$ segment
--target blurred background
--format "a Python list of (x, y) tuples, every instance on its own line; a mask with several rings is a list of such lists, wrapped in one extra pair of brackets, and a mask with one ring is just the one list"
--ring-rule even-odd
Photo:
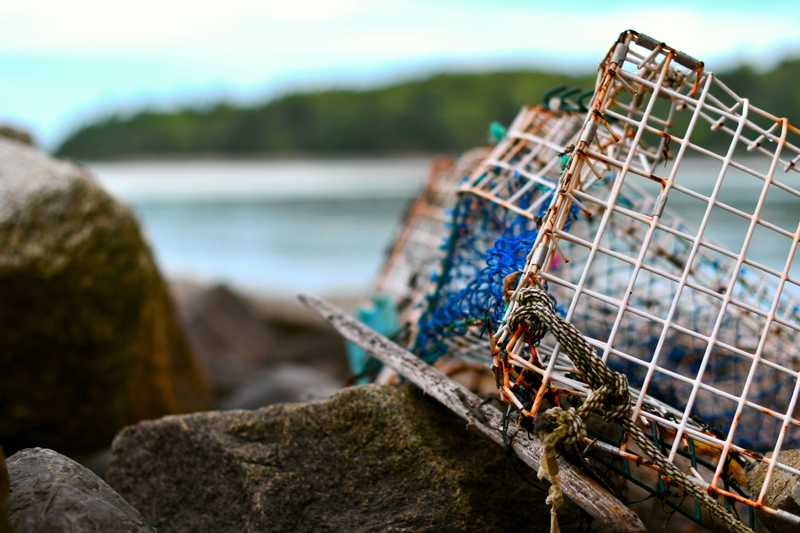
[(800, 29), (792, 2), (728, 2), (699, 7), (692, 2), (659, 3), (570, 1), (552, 2), (433, 2), (388, 0), (287, 2), (235, 0), (219, 3), (144, 0), (132, 3), (91, 1), (49, 2), (35, 0), (0, 4), (0, 122), (29, 132), (44, 150), (87, 165), (106, 188), (132, 206), (167, 276), (228, 283), (243, 288), (289, 296), (299, 291), (333, 294), (361, 293), (368, 287), (405, 204), (423, 182), (435, 154), (452, 154), (487, 142), (487, 126), (495, 119), (507, 124), (521, 105), (538, 103), (545, 91), (561, 83), (591, 88), (598, 63), (619, 32), (632, 27), (702, 59), (736, 90), (768, 108), (800, 118)]

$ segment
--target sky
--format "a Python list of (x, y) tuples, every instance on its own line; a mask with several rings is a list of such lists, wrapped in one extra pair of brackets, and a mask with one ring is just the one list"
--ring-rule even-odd
[(132, 3), (103, 0), (29, 0), (0, 3), (0, 121), (30, 130), (44, 147), (53, 148), (71, 131), (90, 120), (114, 112), (128, 112), (147, 106), (169, 109), (184, 104), (201, 105), (223, 99), (244, 103), (262, 100), (288, 91), (339, 86), (372, 86), (444, 71), (474, 71), (526, 67), (542, 67), (572, 72), (593, 70), (618, 34), (628, 28), (639, 30), (705, 61), (712, 71), (743, 62), (766, 69), (784, 57), (800, 55), (800, 26), (793, 2), (703, 2), (668, 2), (533, 1), (369, 0), (356, 1), (230, 0), (215, 2), (172, 0), (138, 0)]

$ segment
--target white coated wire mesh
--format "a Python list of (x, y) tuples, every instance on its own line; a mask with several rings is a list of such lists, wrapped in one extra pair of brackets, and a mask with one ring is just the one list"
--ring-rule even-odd
[[(610, 367), (624, 370), (638, 394), (633, 419), (653, 422), (668, 430), (666, 452), (673, 462), (696, 442), (705, 445), (711, 469), (704, 473), (694, 468), (693, 475), (711, 491), (798, 523), (800, 518), (773, 508), (767, 496), (777, 469), (794, 476), (800, 473), (780, 451), (800, 447), (797, 398), (800, 387), (800, 306), (800, 260), (798, 256), (800, 201), (798, 130), (786, 120), (761, 109), (735, 93), (697, 60), (631, 30), (622, 35), (601, 65), (593, 100), (558, 185), (558, 194), (543, 219), (520, 284), (545, 282), (570, 321), (580, 328)], [(546, 339), (540, 352), (543, 380), (532, 409), (534, 415), (549, 385), (579, 386), (562, 371), (571, 365), (555, 343)], [(734, 492), (726, 484), (732, 458), (743, 458), (764, 471), (758, 482)], [(498, 342), (508, 341), (514, 335), (504, 324), (497, 333)], [(577, 205), (585, 223), (566, 224)], [(512, 348), (517, 357), (526, 358), (521, 340)], [(594, 190), (585, 185), (592, 180), (609, 184)], [(567, 259), (572, 268), (559, 268)]]
[(458, 185), (485, 156), (488, 150), (484, 148), (475, 148), (464, 153), (455, 164), (448, 157), (437, 158), (432, 162), (424, 187), (409, 205), (396, 235), (388, 249), (375, 283), (375, 292), (391, 297), (398, 312), (398, 318), (401, 324), (415, 324), (425, 295), (430, 290), (431, 272), (442, 258), (443, 252), (441, 246), (448, 230), (450, 211), (454, 204)]
[[(573, 112), (554, 111), (540, 106), (521, 109), (503, 138), (459, 188), (459, 193), (473, 195), (532, 219), (536, 216), (545, 201), (549, 199), (546, 193), (554, 190), (561, 172), (561, 155), (582, 124), (581, 115)], [(531, 196), (532, 191), (539, 193)]]
[[(505, 136), (459, 188), (462, 204), (471, 199), (468, 212), (462, 213), (463, 221), (455, 221), (452, 230), (454, 238), (450, 257), (444, 268), (452, 271), (442, 276), (448, 286), (442, 288), (456, 294), (460, 301), (475, 299), (470, 289), (481, 288), (490, 280), (480, 279), (491, 259), (491, 252), (507, 235), (509, 227), (521, 223), (535, 229), (553, 199), (568, 146), (575, 142), (583, 120), (583, 113), (536, 106), (522, 109), (512, 123)], [(465, 357), (486, 363), (485, 348), (489, 342), (479, 334), (484, 325), (480, 324), (469, 329), (465, 335), (455, 335), (448, 339), (450, 356), (455, 352)], [(563, 261), (563, 257), (578, 255), (574, 243), (568, 241), (561, 244), (561, 254), (553, 258), (549, 266), (567, 280), (580, 275), (581, 261)], [(656, 199), (644, 189), (634, 184), (625, 191), (624, 200), (627, 205), (646, 210), (652, 206)], [(588, 233), (595, 230), (598, 220), (587, 207), (577, 202), (572, 210), (576, 223), (576, 230)], [(611, 181), (608, 175), (599, 174), (581, 183), (582, 188), (596, 195), (607, 194)], [(612, 233), (625, 236), (630, 230), (616, 221), (611, 221)], [(597, 279), (611, 286), (620, 285), (619, 275)], [(480, 309), (470, 309), (469, 320), (481, 317), (487, 311)], [(587, 323), (598, 321), (590, 312), (580, 318)], [(485, 298), (486, 293), (476, 289), (479, 298)], [(489, 274), (496, 276), (498, 272), (491, 270)], [(523, 251), (526, 257), (529, 247)]]
[(502, 290), (503, 276), (523, 266), (534, 235), (537, 216), (545, 211), (561, 171), (560, 157), (565, 145), (577, 132), (582, 122), (578, 113), (549, 110), (541, 105), (520, 110), (501, 140), (461, 184), (445, 247), (445, 256), (441, 262), (434, 287), (427, 299), (427, 308), (419, 326), (420, 333), (415, 349), (418, 354), (431, 360), (443, 355), (465, 358), (485, 364), (486, 339), (480, 335), (486, 327), (485, 320), (503, 299)]

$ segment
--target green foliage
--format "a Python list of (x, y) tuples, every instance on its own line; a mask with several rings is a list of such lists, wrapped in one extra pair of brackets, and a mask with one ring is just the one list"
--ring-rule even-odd
[[(485, 143), (487, 126), (496, 120), (507, 125), (521, 106), (538, 102), (549, 89), (561, 84), (586, 88), (593, 87), (594, 74), (577, 77), (538, 71), (509, 71), (483, 74), (443, 74), (426, 79), (366, 90), (337, 89), (287, 95), (256, 106), (237, 106), (223, 103), (204, 108), (187, 108), (172, 112), (141, 111), (129, 116), (112, 116), (81, 128), (69, 136), (55, 152), (59, 156), (83, 159), (94, 159), (143, 155), (244, 155), (313, 153), (322, 154), (370, 154), (424, 151), (455, 151)], [(790, 118), (800, 116), (800, 91), (793, 90), (793, 81), (800, 80), (800, 63), (800, 59), (784, 62), (762, 75), (745, 66), (720, 75), (738, 93), (751, 97), (754, 103), (774, 112), (785, 112)]]

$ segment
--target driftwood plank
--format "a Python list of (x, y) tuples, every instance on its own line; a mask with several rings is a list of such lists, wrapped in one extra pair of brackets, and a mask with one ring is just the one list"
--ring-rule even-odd
[[(309, 296), (301, 295), (299, 300), (318, 312), (347, 339), (355, 343), (392, 368), (466, 421), (475, 429), (499, 445), (504, 445), (500, 429), (503, 415), (494, 406), (483, 404), (481, 398), (401, 347), (375, 332), (331, 304)], [(638, 516), (602, 486), (582, 473), (569, 463), (559, 457), (559, 468), (563, 492), (597, 521), (602, 529), (623, 532), (644, 532), (645, 528)], [(543, 448), (539, 440), (520, 430), (512, 440), (512, 447), (517, 456), (530, 467), (537, 470), (543, 455)]]

